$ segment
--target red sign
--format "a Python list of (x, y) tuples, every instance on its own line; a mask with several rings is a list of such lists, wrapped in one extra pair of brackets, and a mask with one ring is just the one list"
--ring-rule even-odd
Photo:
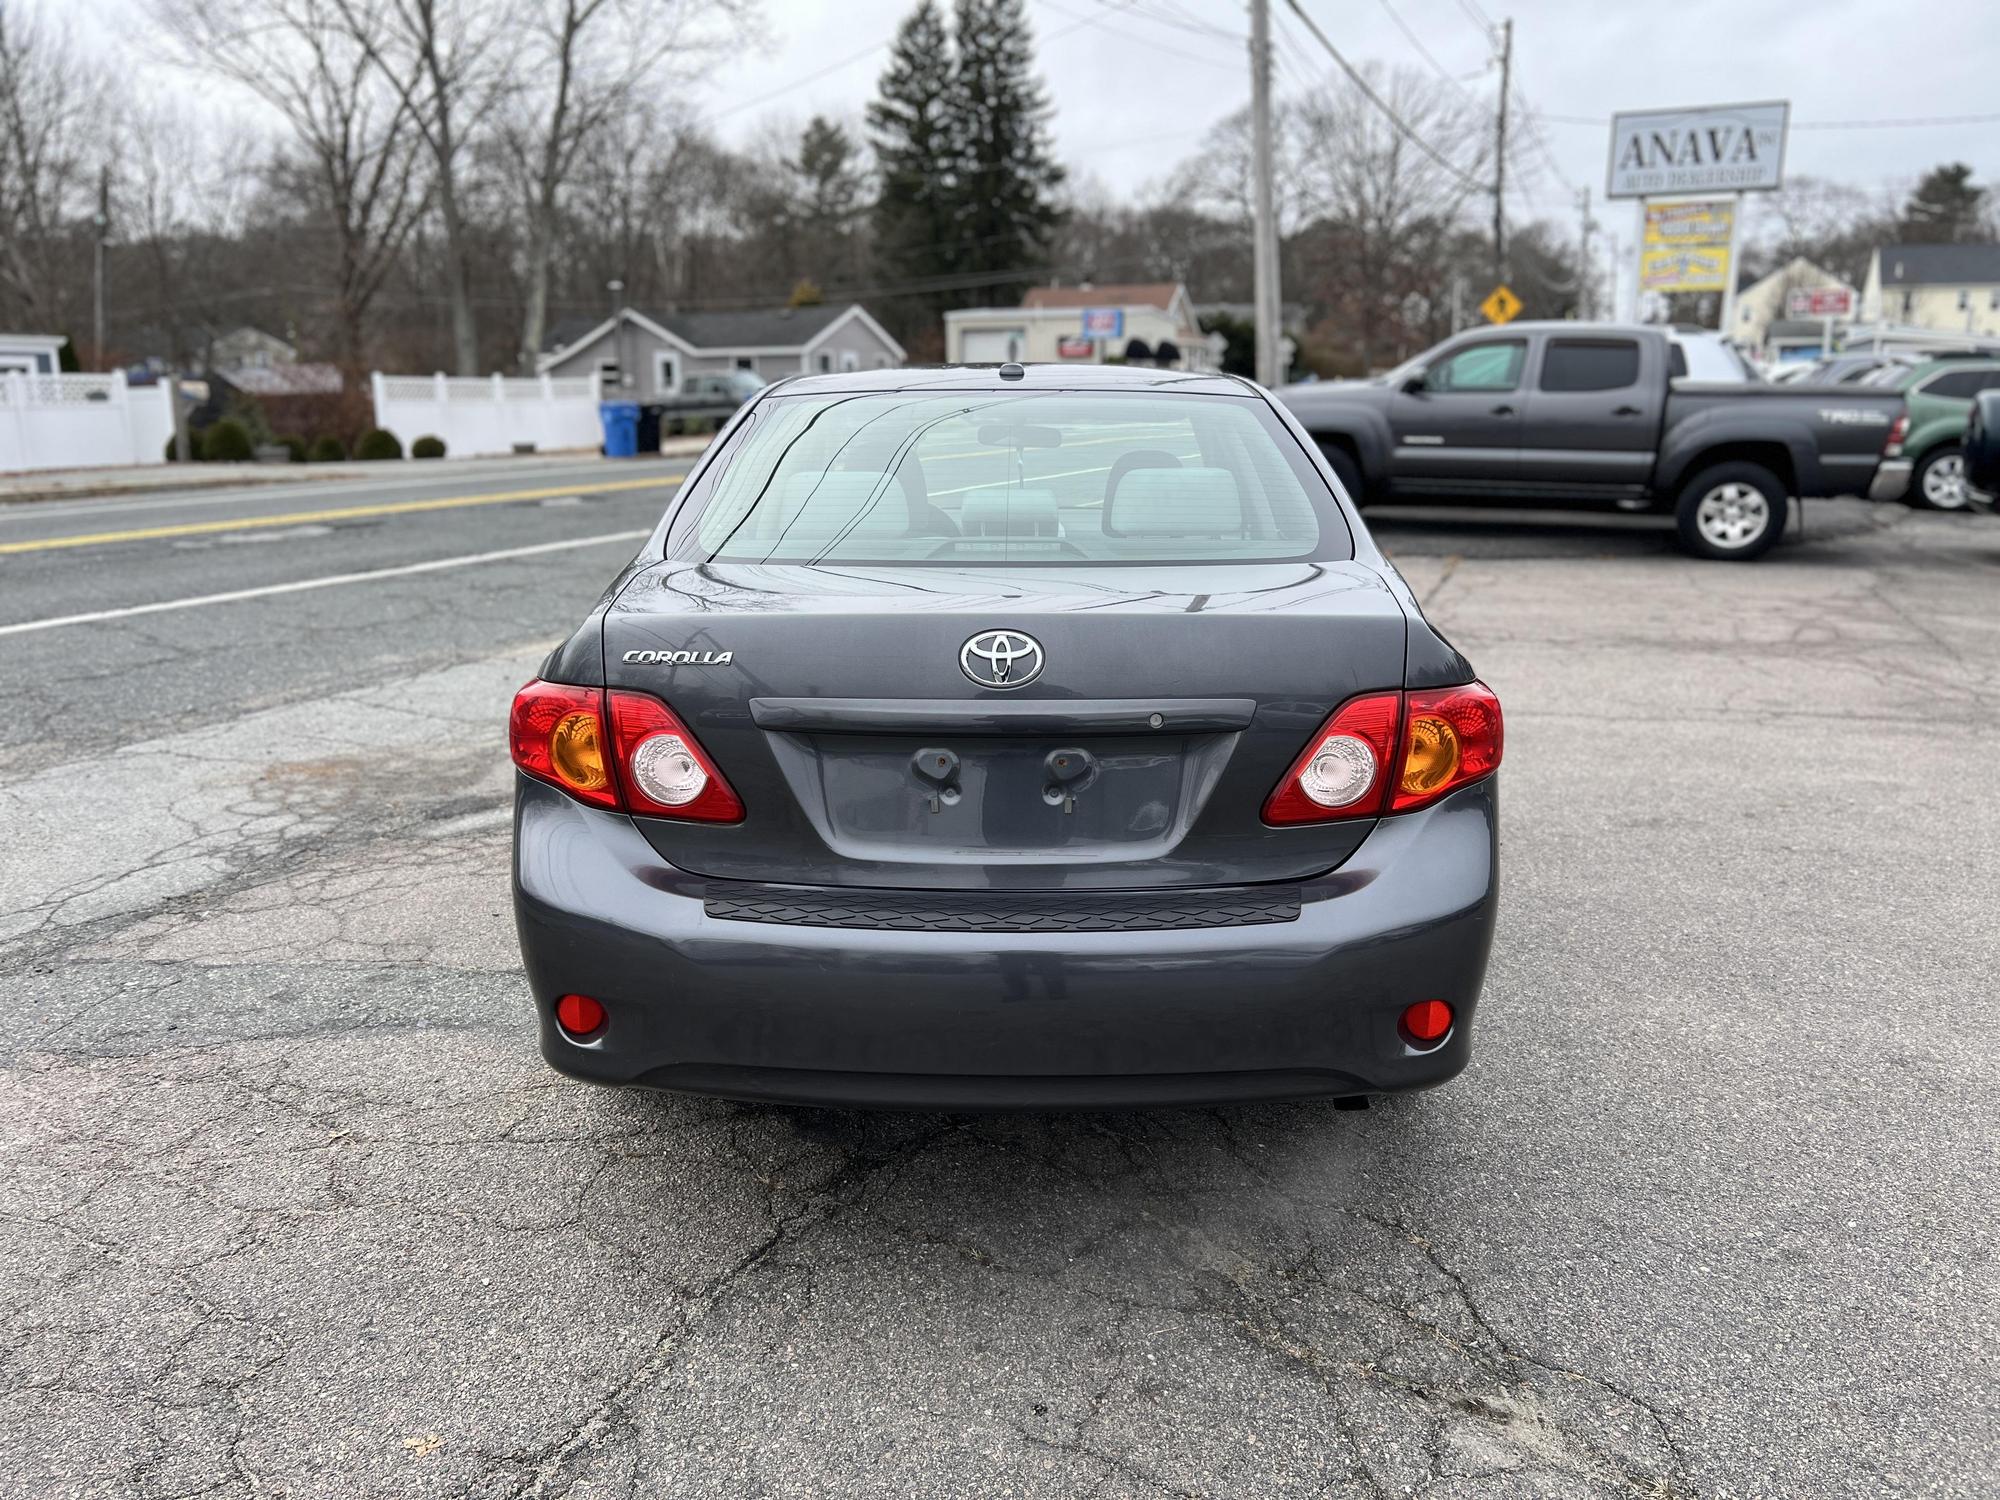
[(1847, 317), (1852, 315), (1854, 294), (1851, 288), (1835, 286), (1792, 290), (1787, 297), (1787, 315), (1794, 318), (1825, 317)]
[(1059, 357), (1065, 359), (1089, 359), (1094, 351), (1094, 340), (1084, 337), (1064, 337), (1059, 340), (1057, 350)]

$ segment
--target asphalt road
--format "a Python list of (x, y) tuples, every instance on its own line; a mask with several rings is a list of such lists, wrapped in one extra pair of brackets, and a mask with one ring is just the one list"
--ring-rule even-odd
[[(500, 479), (41, 505), (0, 515), (0, 1496), (573, 1496), (1988, 1496), (2000, 1490), (1994, 1177), (2000, 813), (1990, 762), (2000, 708), (2000, 521), (1816, 506), (1810, 536), (1750, 568), (1686, 561), (1654, 520), (1382, 511), (1373, 521), (1433, 613), (1507, 702), (1503, 918), (1472, 1068), (1449, 1087), (1354, 1114), (1307, 1106), (1097, 1116), (935, 1117), (782, 1110), (593, 1090), (550, 1076), (535, 1057), (507, 908), (506, 699), (625, 558), (681, 466), (588, 463), (500, 469)], [(292, 585), (426, 563), (451, 565), (299, 589)]]

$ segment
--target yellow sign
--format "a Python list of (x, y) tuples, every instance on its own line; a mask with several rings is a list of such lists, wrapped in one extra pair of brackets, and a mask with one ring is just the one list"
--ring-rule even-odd
[(1728, 199), (1659, 203), (1647, 201), (1640, 261), (1640, 290), (1654, 293), (1726, 291), (1731, 274), (1731, 244), (1735, 205)]
[(1519, 315), (1523, 306), (1522, 302), (1505, 284), (1496, 287), (1479, 305), (1479, 309), (1489, 322), (1495, 324), (1505, 324)]

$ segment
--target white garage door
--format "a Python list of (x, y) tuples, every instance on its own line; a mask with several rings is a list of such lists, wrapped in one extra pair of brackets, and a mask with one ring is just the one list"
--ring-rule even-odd
[(1020, 358), (1025, 336), (1022, 329), (968, 330), (963, 335), (961, 359), (966, 363), (997, 363)]

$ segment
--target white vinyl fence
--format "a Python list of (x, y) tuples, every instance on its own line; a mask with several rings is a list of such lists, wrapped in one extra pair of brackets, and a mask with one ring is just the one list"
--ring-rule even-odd
[(122, 374), (29, 374), (12, 372), (0, 375), (0, 472), (161, 462), (173, 424), (170, 384), (133, 387)]
[(406, 452), (416, 438), (428, 435), (442, 438), (451, 457), (510, 453), (524, 443), (539, 451), (599, 447), (602, 441), (597, 377), (472, 378), (391, 376), (375, 372), (371, 380), (376, 425), (398, 436)]

